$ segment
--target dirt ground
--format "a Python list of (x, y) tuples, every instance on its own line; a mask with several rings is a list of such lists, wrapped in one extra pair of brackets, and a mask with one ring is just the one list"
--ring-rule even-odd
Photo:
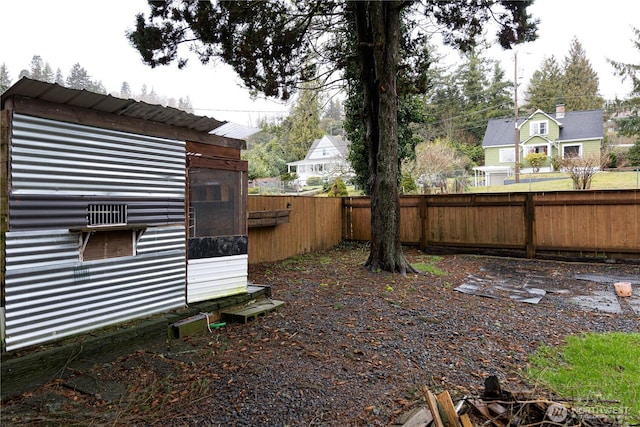
[[(31, 392), (2, 402), (1, 425), (290, 426), (384, 426), (393, 424), (400, 415), (423, 403), (421, 389), (425, 386), (435, 392), (448, 390), (454, 400), (481, 394), (486, 376), (497, 375), (507, 390), (536, 390), (539, 396), (551, 393), (525, 377), (528, 357), (542, 345), (561, 345), (567, 335), (585, 332), (640, 331), (640, 306), (637, 301), (614, 296), (612, 279), (640, 280), (640, 265), (568, 263), (465, 255), (434, 257), (407, 247), (405, 251), (409, 261), (430, 271), (404, 277), (363, 268), (369, 249), (363, 245), (345, 245), (330, 251), (296, 257), (283, 262), (249, 266), (250, 282), (272, 286), (272, 298), (286, 302), (281, 308), (246, 324), (230, 323), (216, 330), (169, 341), (159, 340), (155, 346), (114, 360), (68, 370), (63, 376)], [(527, 288), (544, 289), (538, 302), (525, 302), (519, 292)], [(610, 295), (600, 303), (592, 296)]]

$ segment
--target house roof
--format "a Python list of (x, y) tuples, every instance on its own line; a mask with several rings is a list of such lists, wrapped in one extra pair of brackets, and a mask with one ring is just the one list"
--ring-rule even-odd
[[(564, 118), (556, 118), (556, 113), (544, 113), (552, 119), (560, 123), (560, 131), (558, 141), (565, 141), (603, 138), (603, 111), (600, 109), (596, 110), (589, 110), (565, 112)], [(483, 147), (513, 145), (515, 140), (515, 131), (514, 118), (507, 119), (493, 119), (489, 121), (483, 141)], [(526, 118), (522, 118), (517, 121), (519, 127), (532, 118), (533, 114)]]
[(23, 77), (0, 96), (0, 108), (4, 110), (6, 101), (14, 96), (20, 96), (107, 113), (165, 124), (234, 139), (243, 139), (260, 130), (204, 116), (198, 116), (172, 107), (150, 104), (140, 101), (119, 98), (109, 95), (99, 94), (85, 90), (72, 89), (53, 83), (44, 82)]
[(348, 152), (349, 142), (340, 136), (326, 135), (321, 138), (314, 140), (305, 157), (306, 160), (315, 150), (319, 144), (323, 139), (327, 139), (333, 144), (340, 154), (341, 157), (346, 158)]

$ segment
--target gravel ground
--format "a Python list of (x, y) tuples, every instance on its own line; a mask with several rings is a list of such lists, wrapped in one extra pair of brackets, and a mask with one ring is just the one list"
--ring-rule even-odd
[[(583, 309), (571, 298), (614, 287), (610, 284), (576, 279), (576, 275), (608, 275), (640, 278), (639, 265), (567, 263), (461, 255), (433, 257), (407, 247), (405, 253), (412, 263), (433, 266), (430, 273), (403, 276), (370, 272), (362, 266), (369, 252), (365, 245), (345, 245), (328, 252), (300, 256), (277, 263), (250, 266), (249, 278), (253, 283), (271, 285), (274, 299), (287, 302), (282, 308), (247, 324), (229, 324), (212, 332), (156, 344), (153, 348), (68, 374), (32, 392), (2, 403), (2, 425), (323, 426), (384, 426), (392, 424), (399, 415), (422, 403), (421, 387), (426, 386), (434, 392), (448, 390), (454, 399), (482, 394), (485, 377), (497, 374), (506, 390), (535, 390), (542, 395), (547, 392), (524, 379), (528, 358), (540, 345), (561, 345), (566, 336), (583, 332), (640, 331), (640, 316), (623, 300), (620, 314)], [(490, 283), (507, 281), (519, 286), (532, 281), (549, 290), (562, 291), (547, 293), (537, 305), (510, 300), (508, 292), (496, 291), (491, 298), (457, 292), (454, 288), (468, 282), (471, 277)], [(98, 390), (90, 393), (72, 385), (90, 381)]]

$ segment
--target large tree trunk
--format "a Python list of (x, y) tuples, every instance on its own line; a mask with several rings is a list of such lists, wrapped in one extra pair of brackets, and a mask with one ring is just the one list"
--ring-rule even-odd
[(403, 253), (400, 238), (400, 206), (398, 180), (398, 146), (397, 117), (398, 99), (396, 87), (396, 77), (399, 59), (401, 2), (391, 1), (382, 2), (373, 1), (369, 2), (355, 2), (354, 7), (356, 26), (358, 34), (358, 51), (361, 74), (364, 90), (364, 118), (366, 126), (365, 142), (369, 149), (369, 183), (371, 191), (371, 237), (370, 254), (366, 264), (369, 269), (404, 273), (414, 270), (407, 261)]

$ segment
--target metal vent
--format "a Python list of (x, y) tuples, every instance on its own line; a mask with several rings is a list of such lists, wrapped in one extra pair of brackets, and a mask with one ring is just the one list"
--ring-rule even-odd
[(125, 225), (127, 224), (127, 205), (123, 204), (89, 204), (87, 207), (87, 222), (88, 226), (102, 226)]

